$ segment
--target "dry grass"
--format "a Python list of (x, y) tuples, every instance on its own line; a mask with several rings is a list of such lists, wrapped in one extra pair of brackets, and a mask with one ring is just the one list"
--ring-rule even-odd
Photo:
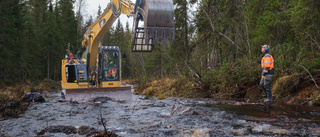
[(149, 82), (142, 84), (139, 85), (137, 89), (139, 94), (142, 94), (148, 96), (155, 96), (159, 98), (160, 99), (164, 99), (170, 97), (184, 97), (186, 98), (195, 97), (199, 96), (199, 92), (197, 90), (197, 85), (189, 80), (182, 76), (178, 76), (180, 77), (173, 78), (165, 77), (166, 78), (155, 79)]
[(40, 91), (41, 91), (45, 90), (49, 92), (55, 90), (61, 90), (61, 83), (56, 81), (45, 79), (43, 81), (38, 84), (35, 88), (36, 89)]
[(1, 102), (14, 101), (20, 101), (22, 98), (24, 94), (23, 89), (24, 89), (22, 85), (18, 86), (14, 86), (8, 87), (1, 89), (0, 90), (0, 100)]
[(286, 76), (280, 77), (280, 78), (276, 80), (275, 85), (274, 83), (272, 87), (273, 95), (275, 95), (277, 97), (283, 97), (288, 95), (297, 91), (301, 76), (299, 75), (288, 75)]
[(49, 91), (56, 90), (61, 90), (61, 86), (60, 82), (58, 82), (50, 80), (45, 79), (38, 84), (32, 83), (29, 81), (24, 82), (26, 83), (17, 84), (13, 86), (7, 86), (4, 84), (3, 83), (0, 89), (0, 100), (1, 102), (6, 101), (19, 101), (24, 95), (24, 93), (28, 93), (32, 91), (33, 90), (37, 91), (41, 91), (45, 90), (51, 92)]
[(0, 92), (0, 118), (4, 118), (4, 119), (12, 117), (17, 117), (21, 114), (26, 110), (27, 110), (27, 106), (26, 105), (22, 103), (22, 98), (24, 97), (25, 93), (31, 92), (32, 90), (39, 91), (47, 90), (48, 91), (57, 90), (61, 89), (60, 82), (58, 82), (50, 80), (43, 80), (38, 84), (32, 83), (28, 81), (11, 86), (7, 86), (3, 83), (1, 83)]
[[(320, 89), (318, 89), (310, 78), (306, 77), (303, 77), (303, 75), (288, 75), (286, 76), (280, 77), (275, 83), (272, 88), (272, 90), (274, 95), (279, 98), (284, 97), (290, 96), (294, 99), (289, 100), (287, 103), (292, 104), (300, 104), (298, 100), (302, 100), (302, 102), (311, 101), (312, 101), (314, 105), (320, 105)], [(318, 79), (317, 83), (319, 83), (320, 82)]]

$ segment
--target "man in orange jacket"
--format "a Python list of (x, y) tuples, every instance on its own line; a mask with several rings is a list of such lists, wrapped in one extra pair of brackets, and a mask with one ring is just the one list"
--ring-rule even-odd
[(267, 99), (263, 101), (266, 103), (269, 102), (273, 102), (273, 99), (271, 89), (271, 81), (272, 77), (274, 74), (274, 60), (270, 53), (269, 52), (270, 46), (268, 45), (262, 45), (261, 52), (262, 50), (263, 56), (261, 61), (262, 73), (262, 77), (260, 82), (260, 86), (263, 88), (265, 95), (264, 97), (267, 97)]

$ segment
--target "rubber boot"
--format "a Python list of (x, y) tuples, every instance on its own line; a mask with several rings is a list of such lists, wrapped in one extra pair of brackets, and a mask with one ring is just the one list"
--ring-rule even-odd
[(267, 95), (268, 99), (264, 100), (265, 104), (267, 102), (273, 102), (273, 99), (271, 89), (271, 80), (272, 76), (266, 76), (264, 83), (264, 87), (266, 90)]
[(267, 92), (267, 96), (268, 98), (262, 102), (265, 102), (263, 103), (273, 102), (273, 99), (271, 90), (268, 90)]

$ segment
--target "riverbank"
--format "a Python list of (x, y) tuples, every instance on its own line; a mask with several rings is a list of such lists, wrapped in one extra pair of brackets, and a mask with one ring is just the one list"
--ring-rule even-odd
[(61, 87), (60, 82), (52, 81), (54, 80), (49, 80), (45, 79), (45, 80), (38, 82), (33, 82), (28, 81), (18, 84), (5, 85), (4, 83), (1, 84), (0, 89), (0, 109), (1, 111), (0, 115), (0, 119), (6, 119), (14, 117), (18, 117), (22, 114), (28, 109), (28, 105), (23, 103), (23, 99), (27, 93), (43, 93), (44, 96), (50, 92), (56, 92), (61, 90)]
[[(179, 76), (175, 77), (167, 77), (152, 79), (148, 82), (134, 81), (131, 83), (138, 83), (135, 91), (139, 94), (146, 95), (146, 97), (155, 96), (160, 99), (164, 99), (170, 97), (197, 98), (210, 98), (233, 99), (239, 99), (246, 100), (252, 102), (261, 102), (262, 100), (261, 96), (264, 94), (262, 88), (258, 86), (258, 81), (254, 84), (253, 82), (236, 84), (234, 86), (230, 87), (223, 86), (223, 84), (215, 84), (214, 82), (207, 84), (202, 84), (192, 79), (189, 79), (184, 76)], [(303, 75), (294, 75), (284, 76), (272, 81), (272, 90), (275, 101), (287, 104), (316, 106), (320, 105), (320, 90), (315, 83), (320, 83), (320, 74), (315, 74), (313, 78), (307, 77)]]

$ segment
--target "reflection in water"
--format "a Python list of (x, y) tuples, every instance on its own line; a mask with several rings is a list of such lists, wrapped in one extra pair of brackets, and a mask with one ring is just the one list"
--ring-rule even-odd
[(298, 124), (296, 123), (307, 125), (312, 124), (316, 124), (320, 126), (320, 107), (310, 106), (289, 105), (281, 104), (266, 105), (260, 104), (247, 104), (243, 105), (205, 105), (208, 107), (212, 107), (219, 108), (230, 113), (233, 113), (237, 115), (242, 117), (247, 120), (258, 121), (275, 121), (269, 124), (278, 125), (283, 125), (283, 122), (287, 122), (295, 124)]

